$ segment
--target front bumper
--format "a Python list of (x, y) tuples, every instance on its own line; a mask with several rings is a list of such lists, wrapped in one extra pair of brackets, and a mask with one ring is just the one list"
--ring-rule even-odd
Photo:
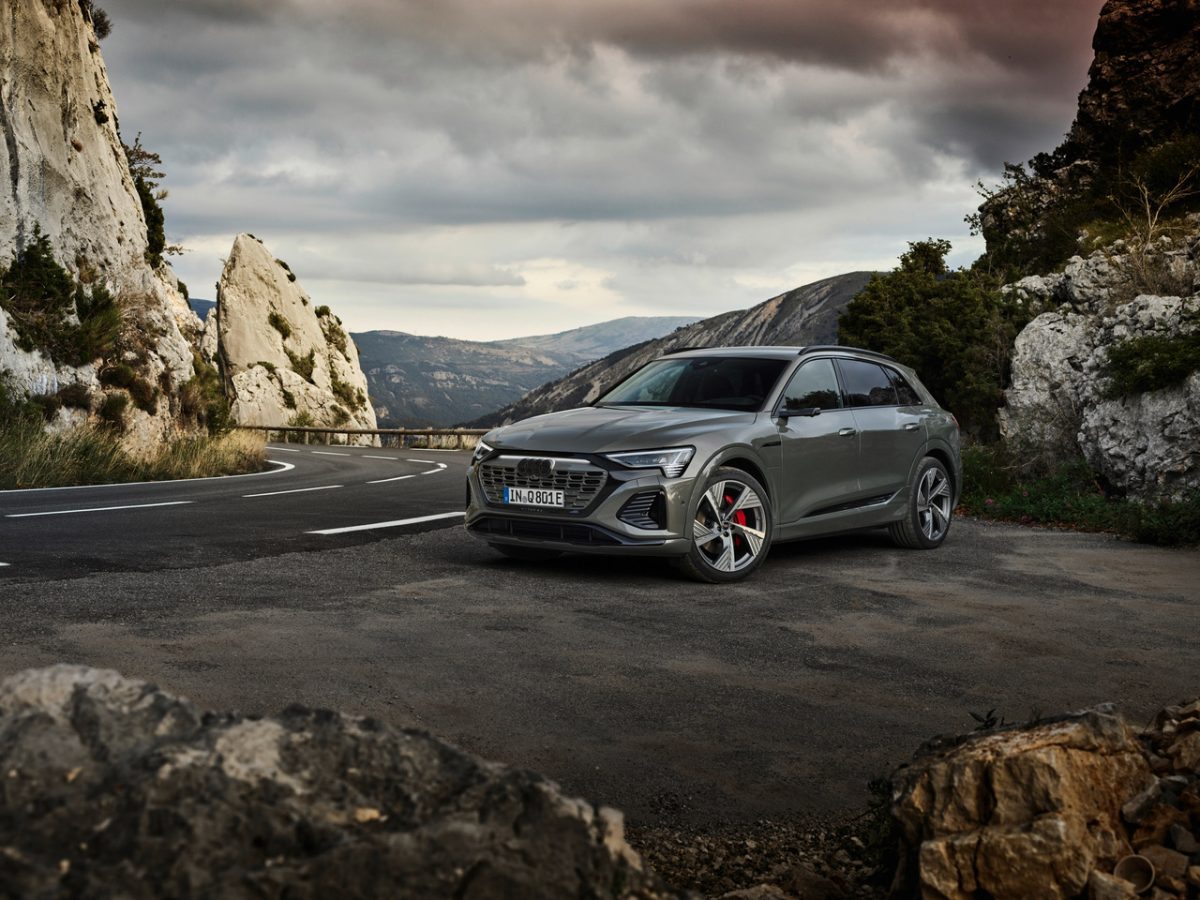
[[(679, 556), (688, 552), (687, 511), (694, 485), (694, 477), (667, 478), (656, 470), (630, 470), (596, 455), (584, 454), (525, 453), (515, 450), (502, 450), (468, 469), (465, 526), (470, 535), (489, 543), (581, 552), (657, 556)], [(604, 470), (603, 484), (585, 507), (577, 509), (545, 509), (505, 505), (497, 499), (494, 476), (487, 479), (491, 497), (481, 477), (481, 467), (502, 457), (512, 462), (521, 458), (551, 459), (565, 467), (573, 466)], [(648, 524), (646, 520), (630, 513), (627, 504), (648, 492), (662, 495), (655, 512), (662, 527), (639, 527), (626, 519)]]

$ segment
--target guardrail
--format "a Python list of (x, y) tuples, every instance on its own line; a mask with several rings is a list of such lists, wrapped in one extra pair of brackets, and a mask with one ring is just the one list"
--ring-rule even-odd
[[(479, 438), (486, 433), (486, 429), (357, 429), (314, 426), (234, 425), (236, 429), (266, 432), (267, 440), (272, 440), (273, 433), (280, 436), (274, 439), (280, 442), (309, 444), (313, 436), (322, 436), (326, 439), (317, 443), (331, 444), (340, 442), (329, 441), (329, 436), (342, 435), (347, 438), (341, 444), (350, 444), (350, 436), (379, 436), (381, 446), (406, 447), (423, 446), (430, 449), (473, 449)], [(411, 442), (412, 438), (425, 438), (423, 445)]]

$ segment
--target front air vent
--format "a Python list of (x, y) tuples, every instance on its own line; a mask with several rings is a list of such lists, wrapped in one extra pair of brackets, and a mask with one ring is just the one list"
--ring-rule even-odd
[(661, 491), (649, 491), (636, 494), (622, 506), (617, 515), (618, 519), (639, 529), (652, 530), (660, 530), (665, 528), (665, 500)]

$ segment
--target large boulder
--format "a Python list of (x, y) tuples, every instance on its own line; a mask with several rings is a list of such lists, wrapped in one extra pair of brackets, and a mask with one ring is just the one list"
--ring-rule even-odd
[(1040, 307), (1057, 306), (1035, 317), (1015, 339), (1010, 382), (999, 417), (1002, 436), (1019, 457), (1027, 462), (1050, 461), (1082, 455), (1111, 485), (1135, 498), (1149, 500), (1176, 496), (1200, 487), (1200, 374), (1194, 374), (1176, 386), (1114, 398), (1108, 396), (1108, 349), (1128, 339), (1150, 335), (1171, 336), (1200, 327), (1200, 293), (1194, 279), (1200, 276), (1200, 238), (1195, 237), (1180, 247), (1161, 246), (1148, 256), (1152, 263), (1174, 273), (1173, 280), (1190, 291), (1187, 297), (1140, 294), (1129, 299), (1131, 266), (1146, 263), (1146, 256), (1135, 259), (1132, 252), (1096, 252), (1087, 258), (1075, 257), (1060, 274), (1026, 278), (1004, 289), (1017, 298)]
[(202, 712), (189, 702), (114, 672), (71, 666), (25, 671), (0, 683), (0, 896), (220, 897), (224, 898), (667, 897), (624, 839), (621, 813), (564, 796), (553, 783), (535, 774), (488, 763), (419, 731), (395, 729), (375, 721), (292, 706), (274, 719)]
[(900, 831), (906, 864), (900, 877), (927, 899), (962, 900), (984, 896), (1000, 900), (1071, 898), (1083, 892), (1093, 871), (1110, 874), (1117, 860), (1132, 851), (1121, 818), (1122, 805), (1155, 782), (1135, 732), (1107, 709), (1097, 709), (1039, 724), (933, 743), (894, 776), (895, 794), (893, 814)]
[[(215, 315), (217, 355), (230, 393), (234, 421), (247, 425), (271, 425), (304, 424), (352, 429), (376, 429), (377, 423), (356, 346), (328, 306), (317, 307), (286, 264), (274, 257), (257, 237), (243, 233), (236, 238), (218, 284)], [(211, 313), (202, 344), (211, 348), (214, 317)], [(378, 438), (365, 436), (352, 439), (353, 443), (378, 444)]]
[[(46, 236), (57, 262), (78, 279), (109, 288), (122, 310), (121, 362), (134, 366), (147, 383), (158, 387), (167, 398), (150, 410), (130, 408), (128, 442), (132, 448), (147, 448), (180, 429), (179, 405), (171, 401), (180, 386), (194, 375), (192, 344), (198, 330), (173, 273), (167, 265), (152, 266), (146, 259), (148, 236), (143, 211), (118, 134), (116, 107), (94, 31), (81, 3), (58, 0), (10, 0), (0, 21), (0, 169), (8, 176), (0, 196), (0, 267), (5, 267), (41, 233)], [(100, 388), (95, 365), (57, 365), (42, 348), (22, 349), (10, 318), (0, 312), (0, 366), (17, 390), (26, 394), (51, 394), (76, 383), (98, 396)], [(80, 412), (62, 414), (58, 425), (77, 424), (87, 416)]]

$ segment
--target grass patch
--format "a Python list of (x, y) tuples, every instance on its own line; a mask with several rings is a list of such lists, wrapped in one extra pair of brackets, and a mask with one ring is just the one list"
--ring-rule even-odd
[(255, 362), (255, 366), (261, 367), (268, 371), (269, 374), (273, 376), (276, 374), (276, 367), (273, 363), (266, 361), (261, 361)]
[(985, 518), (1013, 522), (1054, 526), (1086, 531), (1115, 533), (1138, 541), (1166, 546), (1182, 546), (1200, 543), (1200, 491), (1195, 491), (1179, 500), (1145, 504), (1109, 495), (1084, 460), (1070, 462), (1047, 474), (1027, 475), (1000, 447), (981, 445), (963, 449), (964, 483), (961, 505), (965, 512)]

